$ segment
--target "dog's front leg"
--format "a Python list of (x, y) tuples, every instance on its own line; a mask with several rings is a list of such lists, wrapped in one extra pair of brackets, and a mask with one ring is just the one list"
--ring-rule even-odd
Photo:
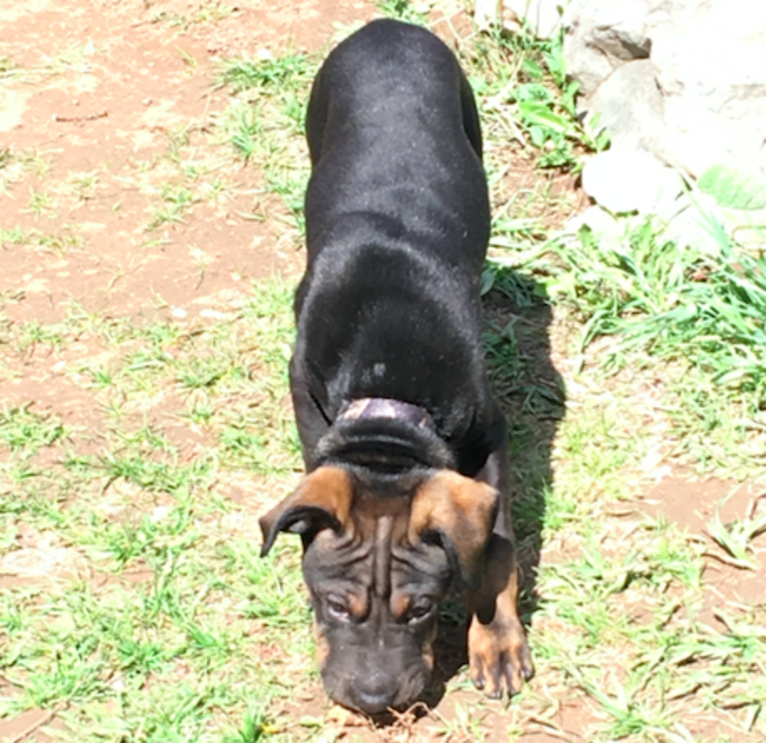
[(492, 453), (478, 478), (489, 483), (501, 493), (501, 504), (494, 529), (486, 550), (482, 584), (476, 591), (466, 591), (466, 600), (471, 617), (468, 635), (468, 651), (471, 677), (477, 688), (484, 689), (489, 697), (498, 698), (502, 696), (504, 688), (512, 695), (520, 692), (524, 682), (533, 676), (533, 666), (524, 630), (517, 612), (518, 584), (518, 572), (516, 563), (509, 491), (509, 478), (507, 447), (505, 443)]

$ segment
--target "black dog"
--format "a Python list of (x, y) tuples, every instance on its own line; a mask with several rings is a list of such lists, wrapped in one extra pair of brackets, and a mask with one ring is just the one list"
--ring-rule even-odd
[(464, 589), (472, 619), (469, 631), (469, 657), (473, 681), (493, 697), (517, 692), (533, 670), (516, 608), (517, 583), (509, 505), (505, 420), (491, 393), (484, 365), (479, 288), (490, 223), (486, 181), (482, 167), (480, 126), (471, 90), (452, 52), (428, 30), (383, 19), (370, 24), (336, 47), (321, 68), (312, 89), (307, 124), (313, 170), (307, 194), (308, 266), (294, 301), (299, 335), (290, 368), (293, 400), (308, 474), (296, 492), (261, 519), (265, 555), (281, 530), (300, 533), (304, 548), (304, 574), (314, 606), (322, 677), (329, 694), (341, 704), (372, 714), (412, 704), (430, 677), (439, 604), (454, 580)]

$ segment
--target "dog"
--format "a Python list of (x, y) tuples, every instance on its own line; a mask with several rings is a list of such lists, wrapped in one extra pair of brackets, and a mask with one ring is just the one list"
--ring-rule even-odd
[(472, 681), (492, 698), (517, 693), (534, 670), (517, 610), (517, 573), (511, 520), (506, 422), (490, 388), (483, 357), (480, 282), (489, 235), (490, 213), (479, 120), (472, 91), (453, 53), (428, 30), (393, 20), (376, 20), (355, 33), (330, 52), (313, 83), (307, 115), (307, 134), (312, 170), (305, 201), (308, 262), (294, 301), (298, 336), (290, 366), (291, 392), (307, 474), (295, 492), (260, 519), (265, 556), (280, 532), (299, 533), (303, 544), (303, 571), (314, 613), (320, 671), (326, 690), (337, 703), (370, 715), (403, 709), (415, 702), (430, 678), (439, 608), (452, 584), (464, 591), (470, 616), (468, 651)]

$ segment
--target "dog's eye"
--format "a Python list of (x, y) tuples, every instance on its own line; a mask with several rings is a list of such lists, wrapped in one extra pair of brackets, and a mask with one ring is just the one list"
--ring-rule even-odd
[(430, 602), (424, 602), (413, 605), (408, 612), (407, 621), (413, 623), (421, 620), (427, 617), (431, 612), (433, 608), (433, 604)]
[(335, 598), (326, 598), (326, 608), (329, 615), (337, 621), (342, 622), (348, 622), (350, 619), (350, 613), (345, 603)]

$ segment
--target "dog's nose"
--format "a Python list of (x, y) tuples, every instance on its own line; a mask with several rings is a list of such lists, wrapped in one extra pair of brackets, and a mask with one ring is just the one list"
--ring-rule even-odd
[(357, 682), (356, 694), (358, 705), (361, 710), (369, 714), (378, 714), (386, 711), (393, 704), (395, 693), (395, 685), (391, 680), (379, 675), (375, 674)]
[(370, 714), (376, 714), (386, 711), (391, 705), (392, 695), (388, 693), (372, 694), (360, 690), (358, 694), (361, 709)]

